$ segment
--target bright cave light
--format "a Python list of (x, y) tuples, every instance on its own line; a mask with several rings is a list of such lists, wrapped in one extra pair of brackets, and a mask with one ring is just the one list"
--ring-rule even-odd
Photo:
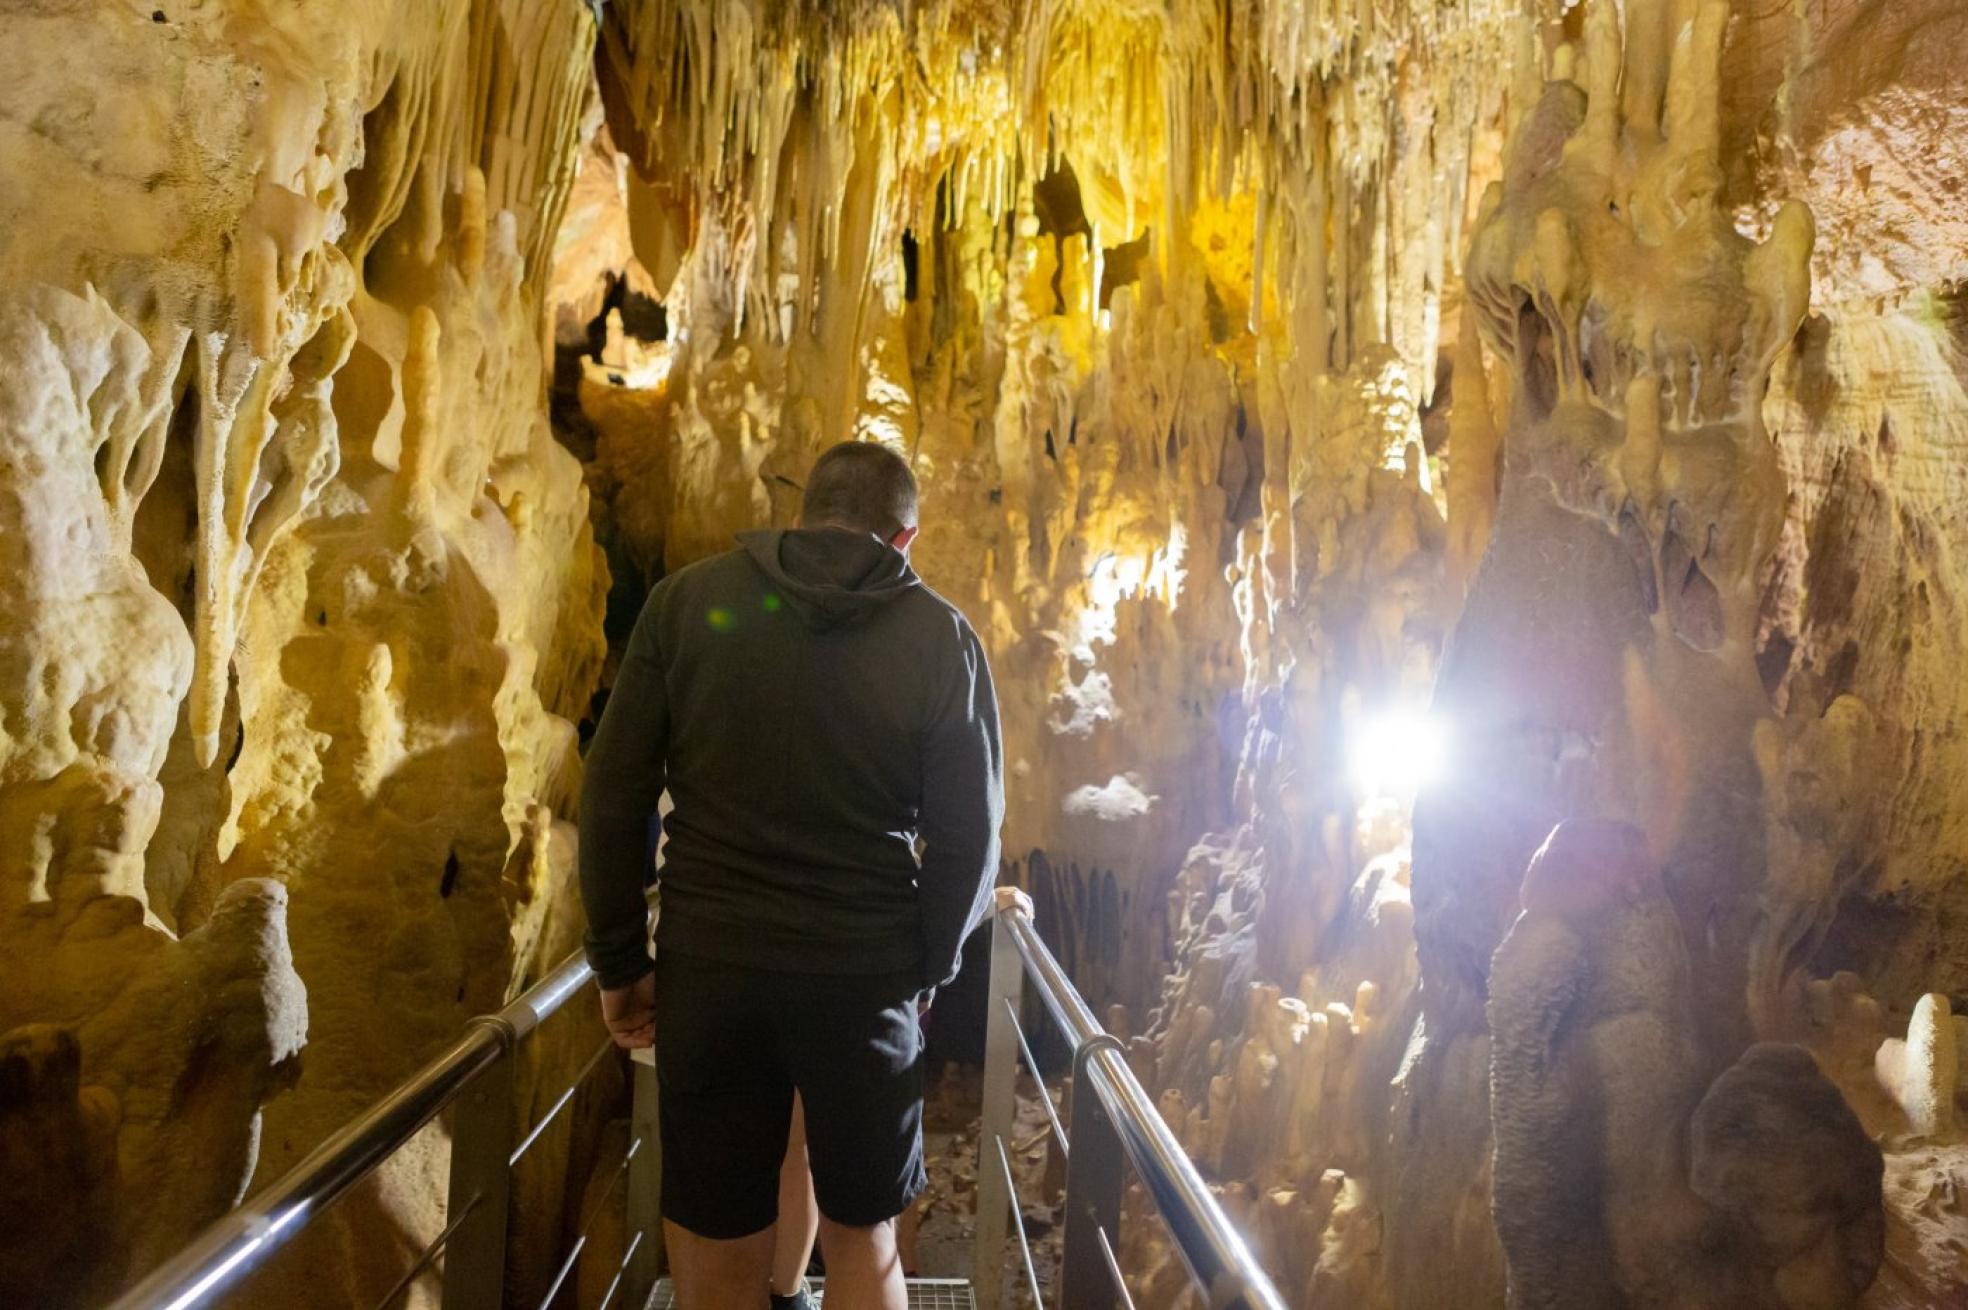
[(1449, 734), (1446, 722), (1419, 709), (1398, 706), (1366, 717), (1354, 725), (1348, 748), (1348, 767), (1356, 786), (1365, 797), (1410, 798), (1443, 775), (1449, 756)]

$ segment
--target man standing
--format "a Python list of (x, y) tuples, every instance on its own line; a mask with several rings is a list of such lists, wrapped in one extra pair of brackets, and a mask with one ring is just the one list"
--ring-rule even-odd
[[(957, 971), (962, 941), (987, 908), (998, 861), (1003, 772), (996, 703), (983, 649), (964, 616), (919, 581), (905, 555), (917, 532), (917, 484), (906, 462), (879, 444), (846, 442), (823, 453), (808, 478), (799, 530), (744, 533), (739, 550), (687, 567), (660, 582), (646, 602), (588, 756), (581, 810), (580, 866), (589, 958), (601, 983), (604, 1017), (618, 1045), (657, 1047), (666, 1242), (682, 1310), (745, 1310), (766, 1305), (780, 1169), (795, 1089), (803, 1101), (831, 1310), (904, 1310), (905, 1296), (892, 1221), (923, 1188), (920, 1005)], [(654, 962), (645, 947), (646, 830), (666, 785), (672, 799)]]

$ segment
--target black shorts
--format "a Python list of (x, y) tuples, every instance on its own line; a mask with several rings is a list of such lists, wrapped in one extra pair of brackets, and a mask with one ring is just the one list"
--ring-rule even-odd
[(787, 1147), (794, 1089), (804, 1102), (809, 1159), (820, 1213), (837, 1224), (864, 1228), (898, 1216), (926, 1185), (922, 1141), (923, 1045), (915, 1005), (918, 981), (913, 973), (863, 976), (777, 973), (726, 965), (661, 949), (656, 964), (656, 1036), (664, 1218), (697, 1235), (714, 1239), (742, 1238), (771, 1226), (776, 1218), (779, 1169)]

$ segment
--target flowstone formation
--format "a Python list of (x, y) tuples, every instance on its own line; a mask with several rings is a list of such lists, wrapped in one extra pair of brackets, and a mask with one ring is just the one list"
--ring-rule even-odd
[[(1636, 822), (1663, 863), (1685, 925), (1704, 925), (1694, 958), (1706, 991), (1739, 999), (1709, 1016), (1705, 1041), (1722, 1046), (1748, 1032), (1744, 998), (1765, 863), (1753, 737), (1767, 701), (1755, 663), (1760, 583), (1783, 522), (1784, 484), (1759, 411), (1772, 360), (1800, 323), (1808, 303), (1812, 220), (1799, 204), (1780, 209), (1763, 246), (1744, 241), (1719, 206), (1715, 94), (1727, 5), (1708, 5), (1676, 34), (1668, 6), (1634, 10), (1624, 46), (1610, 5), (1587, 9), (1585, 43), (1570, 77), (1551, 84), (1520, 127), (1473, 241), (1467, 277), (1476, 324), (1513, 379), (1491, 546), (1469, 594), (1436, 697), (1465, 741), (1457, 782), (1431, 795), (1417, 819), (1418, 863), (1443, 862), (1418, 884), (1418, 937), (1435, 1013), (1453, 1022), (1480, 987), (1530, 854), (1561, 817), (1604, 813)], [(1793, 940), (1758, 949), (1765, 969), (1780, 969)], [(1816, 906), (1789, 915), (1806, 928)]]
[[(0, 18), (0, 1190), (0, 1303), (92, 1304), (291, 1161), (574, 944), (566, 809), (596, 678), (654, 580), (750, 527), (790, 522), (811, 457), (849, 435), (902, 449), (925, 486), (921, 572), (973, 617), (997, 668), (1006, 728), (1012, 863), (1049, 935), (1293, 1305), (1948, 1305), (1967, 1302), (1968, 827), (1954, 818), (1968, 766), (1968, 576), (1968, 165), (1960, 0), (1534, 0), (780, 3), (757, 0), (365, 0), (357, 4), (42, 0)], [(270, 1275), (271, 1303), (373, 1304), (442, 1224), (442, 1124)], [(535, 1301), (615, 1129), (609, 1068), (525, 1165), (510, 1283)], [(1138, 1305), (1178, 1304), (1187, 1279), (1162, 1233), (1137, 1222), (1122, 1245)], [(536, 1114), (597, 1041), (587, 1015), (543, 1035), (521, 1094)], [(1397, 776), (1439, 754), (1432, 787)]]
[[(1307, 1304), (1494, 1305), (1512, 1291), (1520, 1304), (1668, 1304), (1709, 1293), (1731, 1304), (1952, 1303), (1968, 1266), (1958, 1138), (1921, 1127), (1948, 1092), (1903, 1068), (1951, 1070), (1934, 996), (1918, 1001), (1905, 1043), (1839, 963), (1859, 960), (1905, 1004), (1956, 977), (1955, 948), (1941, 945), (1960, 866), (1931, 820), (1951, 803), (1918, 788), (1953, 773), (1920, 716), (1953, 696), (1922, 685), (1935, 633), (1899, 626), (1899, 606), (1952, 605), (1930, 581), (1945, 530), (1922, 511), (1945, 458), (1923, 439), (1921, 479), (1889, 492), (1863, 450), (1828, 448), (1827, 402), (1849, 405), (1885, 431), (1953, 429), (1961, 392), (1948, 341), (1894, 309), (1876, 323), (1847, 303), (1837, 332), (1806, 322), (1813, 224), (1803, 207), (1722, 195), (1717, 65), (1730, 22), (1726, 7), (1632, 7), (1588, 6), (1550, 27), (1548, 89), (1520, 70), (1507, 98), (1513, 141), (1472, 242), (1448, 427), (1446, 549), (1416, 551), (1409, 576), (1444, 570), (1446, 594), (1399, 588), (1415, 664), (1430, 670), (1431, 635), (1451, 626), (1436, 705), (1454, 757), (1417, 817), (1412, 894), (1402, 831), (1334, 786), (1346, 707), (1256, 686), (1239, 794), (1248, 822), (1193, 849), (1172, 903), (1178, 963), (1136, 1067), (1162, 1081), (1164, 1113), (1220, 1177), (1286, 1292)], [(1799, 25), (1786, 38), (1799, 84), (1822, 89), (1841, 56), (1865, 68), (1867, 93), (1889, 103), (1961, 100), (1888, 83), (1880, 51), (1837, 52), (1833, 31), (1906, 50), (1906, 32), (1952, 20), (1932, 13), (1886, 24)], [(1525, 867), (1561, 819), (1605, 815), (1627, 819), (1644, 855), (1548, 865), (1536, 914)], [(1844, 465), (1843, 501), (1862, 513), (1870, 540), (1851, 564), (1838, 524), (1854, 512), (1783, 489), (1800, 447)], [(1775, 156), (1807, 176), (1814, 205), (1841, 158), (1781, 119)], [(1849, 391), (1825, 375), (1819, 342), (1884, 336), (1906, 350), (1842, 363)], [(1913, 655), (1915, 669), (1878, 668), (1860, 700), (1858, 623)], [(1779, 403), (1782, 445), (1765, 433), (1760, 406), (1779, 355), (1778, 396), (1805, 387), (1816, 416)], [(1849, 114), (1891, 132), (1871, 101), (1799, 113), (1817, 131)], [(1348, 609), (1312, 609), (1327, 641), (1346, 642)], [(1840, 635), (1799, 650), (1799, 611)], [(1929, 853), (1881, 873), (1895, 841)], [(1883, 948), (1886, 939), (1934, 944), (1915, 960)], [(1884, 795), (1897, 761), (1914, 777)], [(1281, 934), (1293, 906), (1319, 907)]]
[(1883, 1162), (1857, 1117), (1805, 1048), (1783, 1043), (1753, 1044), (1705, 1087), (1695, 969), (1645, 836), (1633, 826), (1609, 820), (1569, 820), (1559, 825), (1531, 862), (1521, 894), (1523, 910), (1496, 954), (1489, 978), (1495, 1217), (1508, 1268), (1508, 1302), (1512, 1307), (1675, 1305), (1695, 1296), (1715, 1305), (1850, 1306), (1872, 1284), (1884, 1257)]
[[(1382, 1212), (1365, 1183), (1415, 981), (1402, 826), (1391, 812), (1355, 836), (1343, 759), (1353, 721), (1425, 700), (1450, 606), (1438, 465), (1425, 451), (1442, 301), (1470, 207), (1469, 171), (1493, 153), (1495, 81), (1515, 59), (1511, 13), (1499, 5), (1308, 15), (1297, 8), (1047, 6), (1022, 30), (997, 15), (922, 5), (901, 19), (884, 6), (727, 8), (713, 31), (695, 5), (611, 7), (600, 68), (610, 136), (626, 154), (621, 219), (582, 215), (569, 268), (627, 233), (641, 262), (600, 293), (588, 271), (566, 290), (565, 346), (584, 355), (571, 433), (608, 498), (617, 575), (674, 567), (723, 544), (732, 528), (790, 518), (806, 461), (848, 431), (909, 452), (926, 489), (919, 567), (978, 622), (1002, 687), (1013, 798), (1008, 839), (1039, 902), (1039, 923), (1091, 996), (1132, 1006), (1144, 1074), (1204, 1167), (1233, 1182), (1228, 1197), (1295, 1298), (1378, 1289)], [(1179, 1261), (1148, 1238), (1128, 1250), (1145, 1304), (1166, 1304), (1182, 1285)], [(1246, 826), (1182, 857), (1198, 830), (1255, 812)], [(1173, 945), (1185, 967), (1156, 1015), (1147, 1014)]]
[[(606, 537), (620, 576), (656, 574), (726, 545), (734, 529), (791, 518), (803, 469), (829, 441), (856, 434), (909, 452), (926, 489), (921, 571), (974, 618), (998, 668), (1007, 728), (1012, 849), (1059, 947), (1095, 997), (1139, 1003), (1154, 993), (1170, 944), (1165, 894), (1196, 834), (1227, 822), (1249, 670), (1287, 665), (1269, 635), (1297, 580), (1341, 567), (1341, 525), (1365, 508), (1372, 469), (1401, 463), (1433, 386), (1442, 292), (1468, 207), (1466, 175), (1488, 70), (1508, 50), (1506, 6), (1428, 6), (1359, 15), (1277, 6), (728, 5), (642, 0), (607, 11), (598, 66), (610, 137), (624, 155), (619, 221), (581, 215), (561, 344), (590, 359), (563, 411), (609, 505)], [(601, 295), (584, 260), (626, 231), (639, 262)]]
[[(459, 5), (46, 4), (13, 11), (0, 30), (0, 701), (0, 1303), (96, 1305), (394, 1084), (473, 1013), (495, 1007), (531, 969), (567, 859), (541, 857), (578, 775), (574, 728), (600, 665), (600, 590), (578, 465), (553, 442), (545, 419), (542, 291), (588, 93), (594, 17), (577, 2)], [(440, 1192), (387, 1179), (336, 1214), (369, 1250), (415, 1249), (442, 1224)], [(316, 1286), (324, 1304), (376, 1299), (401, 1272), (393, 1258), (351, 1264), (324, 1233), (267, 1303)], [(410, 1168), (443, 1158), (436, 1133)]]
[[(1495, 530), (1446, 657), (1435, 701), (1462, 741), (1454, 779), (1428, 793), (1416, 815), (1414, 880), (1423, 1003), (1401, 1203), (1418, 1210), (1443, 1180), (1428, 1154), (1446, 1139), (1468, 1140), (1484, 1089), (1469, 1078), (1487, 1048), (1493, 1208), (1512, 1306), (1856, 1305), (1883, 1262), (1882, 1161), (1853, 1111), (1804, 1047), (1785, 1044), (1810, 957), (1859, 872), (1872, 835), (1879, 743), (1868, 707), (1795, 680), (1777, 718), (1758, 664), (1761, 597), (1786, 513), (1780, 459), (1760, 416), (1771, 365), (1808, 308), (1813, 221), (1796, 202), (1774, 209), (1760, 245), (1741, 237), (1720, 203), (1718, 92), (1727, 5), (1586, 7), (1581, 38), (1516, 134), (1471, 245), (1468, 294), (1484, 339), (1512, 375)], [(1484, 1277), (1481, 1248), (1460, 1250), (1437, 1277)], [(1928, 1295), (1960, 1292), (1959, 1269), (1927, 1268)]]
[[(1921, 993), (1958, 987), (1952, 734), (1917, 722), (1958, 702), (1938, 673), (1951, 650), (1958, 351), (1943, 325), (1963, 247), (1940, 173), (1963, 100), (1927, 55), (1959, 7), (1639, 5), (1175, 6), (724, 6), (650, 2), (610, 8), (598, 67), (613, 147), (569, 245), (560, 419), (589, 464), (617, 577), (646, 581), (796, 507), (799, 472), (822, 445), (848, 433), (897, 445), (925, 479), (924, 574), (976, 617), (1004, 684), (1014, 851), (1062, 957), (1132, 1043), (1136, 1066), (1294, 1301), (1425, 1306), (1504, 1301), (1504, 1253), (1493, 1216), (1491, 974), (1532, 856), (1563, 818), (1627, 821), (1652, 852), (1649, 924), (1671, 923), (1682, 957), (1654, 986), (1679, 1025), (1652, 1129), (1666, 1135), (1740, 1117), (1823, 1137), (1850, 1166), (1832, 1201), (1800, 1203), (1809, 1239), (1756, 1231), (1743, 1206), (1769, 1208), (1766, 1139), (1715, 1141), (1650, 1196), (1671, 1197), (1750, 1289), (1790, 1288), (1867, 1231), (1868, 1157), (1834, 1103), (1890, 1147), (1906, 1121), (1872, 1066)], [(1886, 1153), (1886, 1251), (1874, 1303), (1955, 1295), (1948, 1147)], [(1421, 718), (1439, 671), (1451, 756), (1410, 855), (1406, 800), (1354, 778), (1348, 759), (1388, 725)], [(1881, 278), (1843, 193), (1856, 177), (1939, 240), (1923, 255), (1896, 234)], [(1127, 1252), (1147, 1304), (1178, 1295), (1180, 1264), (1148, 1228)], [(1849, 1298), (1878, 1253), (1819, 1281)]]

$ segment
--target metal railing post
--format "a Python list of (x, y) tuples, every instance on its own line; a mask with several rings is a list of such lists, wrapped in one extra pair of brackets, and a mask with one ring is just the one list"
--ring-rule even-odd
[[(978, 1305), (995, 1310), (1003, 1304), (1007, 1240), (1016, 1221), (1025, 1286), (1036, 1303), (1044, 1300), (1017, 1201), (1011, 1158), (1025, 978), (1029, 973), (1045, 1012), (1073, 1045), (1075, 1090), (1070, 1144), (1048, 1098), (1043, 1108), (1069, 1164), (1062, 1303), (1071, 1310), (1133, 1309), (1112, 1249), (1122, 1200), (1119, 1160), (1126, 1160), (1166, 1225), (1196, 1290), (1223, 1310), (1284, 1310), (1284, 1302), (1126, 1061), (1119, 1041), (1104, 1032), (1022, 910), (1009, 906), (993, 918), (974, 1269)], [(453, 1144), (447, 1222), (403, 1273), (386, 1306), (444, 1258), (443, 1310), (498, 1310), (504, 1292), (512, 1164), (564, 1111), (612, 1045), (603, 1041), (574, 1081), (515, 1147), (521, 1125), (514, 1094), (516, 1047), (593, 977), (578, 952), (496, 1014), (475, 1020), (458, 1039), (275, 1181), (216, 1222), (121, 1296), (110, 1310), (209, 1310), (274, 1252), (391, 1158), (439, 1113), (452, 1111)], [(605, 1310), (627, 1286), (621, 1310), (643, 1304), (661, 1255), (657, 1082), (652, 1061), (635, 1063), (634, 1136), (552, 1280), (558, 1292), (583, 1256), (593, 1222), (627, 1175), (630, 1243), (601, 1302)]]
[(515, 1139), (514, 1067), (516, 1038), (512, 1024), (498, 1015), (474, 1019), (474, 1026), (490, 1026), (499, 1038), (500, 1056), (459, 1095), (454, 1125), (449, 1181), (447, 1216), (457, 1226), (446, 1247), (442, 1310), (481, 1310), (502, 1305), (507, 1248), (507, 1229), (511, 1175), (509, 1160)]
[(978, 1199), (973, 1262), (973, 1283), (979, 1310), (995, 1310), (1000, 1303), (1009, 1208), (1017, 1203), (997, 1162), (1000, 1142), (1008, 1152), (1016, 1113), (1015, 1090), (1019, 1064), (1018, 1039), (1014, 1018), (1023, 996), (1024, 967), (1015, 941), (1001, 914), (993, 917), (991, 955), (987, 1002), (987, 1035), (977, 1167)]
[(1120, 1050), (1118, 1039), (1104, 1033), (1082, 1044), (1075, 1053), (1070, 1128), (1072, 1145), (1067, 1162), (1064, 1202), (1066, 1211), (1061, 1262), (1061, 1304), (1077, 1310), (1113, 1310), (1120, 1300), (1101, 1245), (1101, 1233), (1106, 1232), (1116, 1248), (1119, 1243), (1124, 1161), (1121, 1139), (1101, 1099), (1090, 1084), (1090, 1061), (1102, 1049)]
[(630, 1067), (633, 1087), (631, 1137), (642, 1144), (629, 1166), (626, 1219), (626, 1240), (637, 1243), (629, 1257), (625, 1275), (623, 1305), (637, 1310), (646, 1305), (654, 1288), (664, 1248), (660, 1204), (662, 1157), (658, 1116), (658, 1086), (653, 1050), (634, 1051)]

